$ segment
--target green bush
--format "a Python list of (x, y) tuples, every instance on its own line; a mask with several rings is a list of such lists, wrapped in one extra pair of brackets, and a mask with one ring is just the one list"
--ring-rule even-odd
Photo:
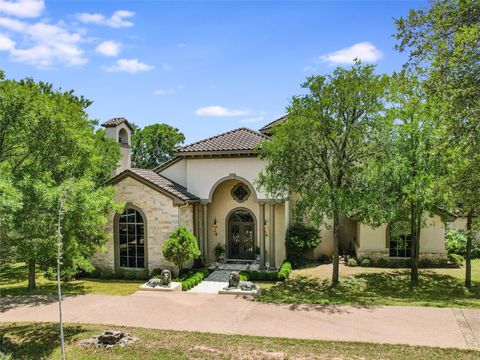
[(296, 223), (289, 226), (286, 235), (286, 245), (288, 257), (292, 258), (299, 257), (303, 257), (307, 251), (312, 249), (319, 245), (320, 241), (320, 234), (317, 228), (300, 223)]
[(163, 256), (168, 260), (172, 262), (178, 267), (179, 273), (181, 272), (186, 262), (200, 256), (200, 251), (198, 247), (197, 240), (193, 234), (185, 227), (179, 227), (173, 232), (172, 232), (167, 240), (163, 245), (162, 250)]
[[(455, 254), (463, 256), (467, 255), (466, 254), (466, 250), (467, 238), (466, 234), (460, 231), (456, 230), (451, 230), (446, 234), (445, 239), (445, 248), (449, 254)], [(480, 246), (475, 240), (472, 244), (472, 248), (471, 252), (472, 258), (480, 258)]]
[(182, 289), (183, 291), (187, 291), (199, 284), (202, 280), (208, 276), (209, 272), (207, 269), (202, 269), (194, 272), (190, 272), (188, 276), (184, 277), (183, 280), (181, 278)]
[(285, 261), (280, 268), (278, 272), (278, 279), (279, 281), (283, 281), (287, 280), (292, 270), (292, 266), (290, 262), (286, 261)]
[(360, 263), (362, 267), (369, 267), (371, 262), (370, 259), (366, 258), (363, 258)]
[(240, 272), (240, 276), (243, 281), (282, 281), (288, 279), (289, 275), (292, 270), (292, 266), (289, 261), (285, 261), (277, 272), (267, 271), (245, 270)]
[(350, 258), (349, 260), (348, 258), (347, 266), (354, 267), (356, 267), (358, 265), (356, 259), (352, 258)]
[(455, 266), (457, 267), (461, 267), (463, 264), (464, 260), (463, 256), (456, 254), (449, 254), (448, 257), (449, 261)]
[(162, 268), (155, 268), (151, 271), (150, 276), (153, 278), (160, 276), (163, 270)]

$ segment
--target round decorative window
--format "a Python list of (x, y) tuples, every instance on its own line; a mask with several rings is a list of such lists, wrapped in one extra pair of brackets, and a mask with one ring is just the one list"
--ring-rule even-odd
[(243, 202), (247, 200), (250, 194), (250, 191), (247, 186), (241, 183), (238, 183), (238, 184), (234, 186), (231, 192), (232, 196), (235, 200), (239, 202)]

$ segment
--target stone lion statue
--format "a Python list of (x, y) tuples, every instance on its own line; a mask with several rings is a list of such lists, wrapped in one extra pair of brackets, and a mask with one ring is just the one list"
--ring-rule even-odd
[(234, 271), (229, 274), (228, 288), (238, 288), (240, 281), (240, 276), (238, 272), (237, 272)]
[(160, 285), (166, 287), (170, 286), (171, 282), (171, 271), (167, 269), (166, 269), (161, 272), (160, 283)]
[(153, 288), (161, 286), (161, 280), (157, 278), (153, 278), (149, 280), (146, 285)]

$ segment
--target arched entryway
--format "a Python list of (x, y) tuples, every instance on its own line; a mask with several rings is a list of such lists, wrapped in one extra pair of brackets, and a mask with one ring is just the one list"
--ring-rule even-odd
[(251, 260), (255, 259), (256, 253), (256, 239), (255, 232), (256, 234), (255, 218), (252, 212), (244, 208), (239, 208), (230, 212), (227, 218), (227, 259), (234, 259)]

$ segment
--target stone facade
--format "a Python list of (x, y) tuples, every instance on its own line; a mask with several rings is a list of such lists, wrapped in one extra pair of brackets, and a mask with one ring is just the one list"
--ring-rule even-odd
[[(179, 226), (185, 226), (191, 231), (193, 231), (193, 205), (178, 206), (174, 205), (172, 199), (157, 191), (129, 177), (128, 177), (116, 184), (116, 197), (117, 201), (125, 203), (138, 209), (144, 216), (146, 239), (146, 260), (148, 270), (151, 271), (156, 268), (160, 268), (171, 267), (171, 264), (165, 260), (162, 254), (162, 245), (169, 235), (172, 232)], [(118, 265), (117, 257), (116, 253), (117, 249), (115, 236), (116, 230), (115, 220), (116, 216), (112, 214), (109, 219), (106, 230), (111, 236), (105, 246), (104, 251), (95, 255), (92, 261), (96, 267), (102, 269), (114, 270)]]

